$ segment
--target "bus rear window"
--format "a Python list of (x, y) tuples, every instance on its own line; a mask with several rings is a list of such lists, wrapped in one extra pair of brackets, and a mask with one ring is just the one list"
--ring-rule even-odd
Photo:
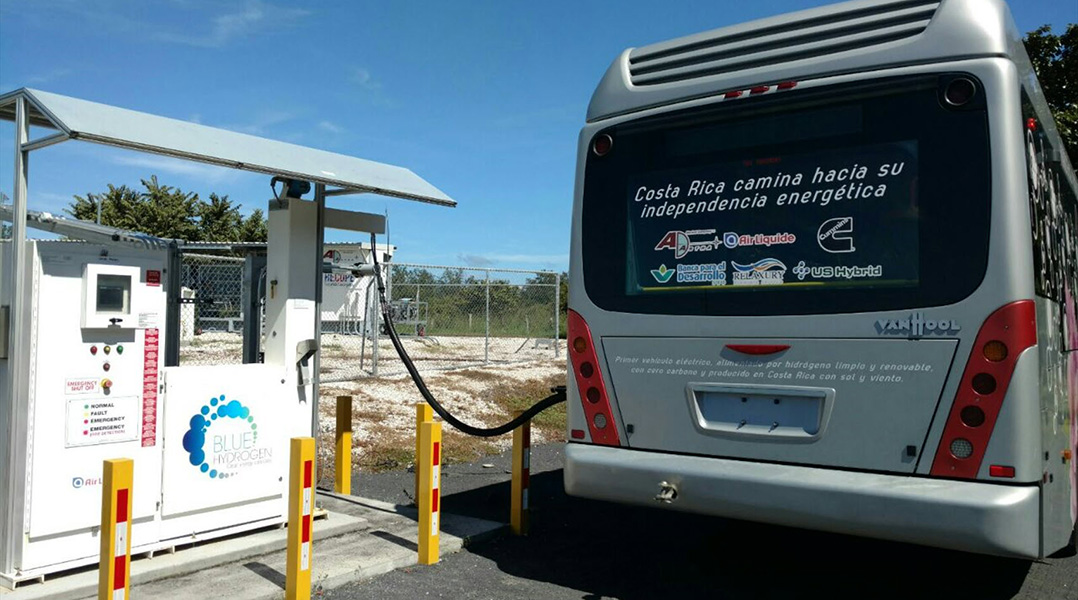
[(841, 94), (802, 93), (743, 105), (733, 103), (615, 126), (603, 132), (616, 140), (608, 156), (589, 155), (585, 184), (582, 245), (587, 295), (602, 308), (619, 311), (679, 314), (795, 314), (868, 311), (936, 305), (958, 300), (975, 290), (986, 268), (990, 196), (985, 105), (955, 109), (938, 102), (939, 78), (923, 78), (860, 88)]

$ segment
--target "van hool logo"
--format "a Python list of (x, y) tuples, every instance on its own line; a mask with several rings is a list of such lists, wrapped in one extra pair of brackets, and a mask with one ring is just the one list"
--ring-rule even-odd
[(190, 427), (183, 437), (182, 445), (189, 455), (189, 462), (211, 478), (224, 479), (233, 476), (241, 469), (272, 462), (272, 448), (259, 447), (257, 424), (249, 409), (237, 400), (226, 401), (224, 394), (211, 398), (190, 421)]
[(905, 319), (880, 319), (876, 321), (877, 332), (881, 335), (906, 334), (912, 337), (921, 337), (927, 333), (939, 335), (958, 332), (962, 328), (953, 320), (939, 320), (925, 319), (923, 313), (917, 312)]

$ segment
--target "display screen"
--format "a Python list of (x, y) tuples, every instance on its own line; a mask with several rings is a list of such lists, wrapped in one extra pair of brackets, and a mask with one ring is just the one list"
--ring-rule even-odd
[(97, 312), (125, 313), (129, 312), (129, 301), (131, 286), (131, 277), (116, 275), (99, 275), (97, 281), (97, 295), (96, 308)]
[(944, 73), (865, 81), (714, 102), (617, 122), (590, 135), (610, 137), (607, 152), (586, 152), (578, 239), (585, 293), (597, 307), (614, 312), (672, 315), (787, 315), (868, 312), (950, 304), (969, 296), (981, 283), (987, 270), (992, 176), (987, 97), (983, 93), (961, 107), (948, 104), (942, 96), (951, 81), (969, 74)]
[(741, 160), (642, 174), (629, 178), (627, 193), (629, 231), (627, 237), (627, 294), (675, 293), (700, 290), (735, 290), (746, 286), (839, 288), (856, 286), (889, 287), (918, 285), (917, 141), (911, 140), (882, 144), (853, 146), (820, 153), (747, 157)]

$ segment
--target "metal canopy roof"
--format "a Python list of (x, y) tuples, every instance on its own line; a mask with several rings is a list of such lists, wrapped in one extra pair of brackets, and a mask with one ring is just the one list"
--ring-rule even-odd
[(31, 89), (22, 88), (0, 95), (0, 118), (15, 121), (15, 100), (20, 96), (26, 99), (30, 124), (60, 130), (58, 134), (28, 145), (40, 147), (52, 141), (77, 139), (239, 169), (336, 186), (343, 192), (366, 192), (454, 207), (457, 203), (441, 191), (408, 169), (287, 143)]

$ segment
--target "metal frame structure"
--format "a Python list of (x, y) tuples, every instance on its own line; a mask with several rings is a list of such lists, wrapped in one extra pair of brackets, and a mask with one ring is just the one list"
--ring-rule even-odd
[[(363, 227), (366, 232), (384, 233), (384, 216), (325, 208), (327, 196), (368, 193), (453, 207), (457, 202), (408, 169), (305, 147), (31, 89), (22, 88), (0, 95), (0, 118), (15, 122), (15, 150), (14, 181), (11, 208), (0, 214), (0, 219), (12, 220), (12, 251), (5, 254), (0, 269), (0, 339), (5, 342), (0, 351), (0, 464), (4, 467), (0, 480), (0, 573), (10, 573), (14, 567), (16, 550), (22, 535), (25, 509), (17, 500), (25, 495), (26, 470), (11, 468), (17, 457), (26, 452), (28, 399), (15, 396), (27, 379), (30, 357), (15, 347), (29, 326), (29, 311), (21, 303), (27, 286), (26, 249), (28, 170), (30, 152), (69, 140), (79, 140), (313, 183), (318, 215), (314, 233), (318, 250), (311, 278), (322, 279), (322, 244), (327, 212), (333, 215), (335, 227)], [(31, 125), (56, 131), (31, 141)], [(127, 241), (156, 244), (164, 241), (133, 237)], [(317, 419), (317, 392), (312, 399), (313, 419)], [(317, 391), (317, 356), (315, 352), (313, 385)], [(121, 241), (111, 233), (97, 232), (113, 241)], [(321, 313), (315, 305), (316, 328)], [(316, 285), (316, 303), (320, 298), (320, 285)], [(48, 226), (48, 219), (39, 219), (39, 224)]]

